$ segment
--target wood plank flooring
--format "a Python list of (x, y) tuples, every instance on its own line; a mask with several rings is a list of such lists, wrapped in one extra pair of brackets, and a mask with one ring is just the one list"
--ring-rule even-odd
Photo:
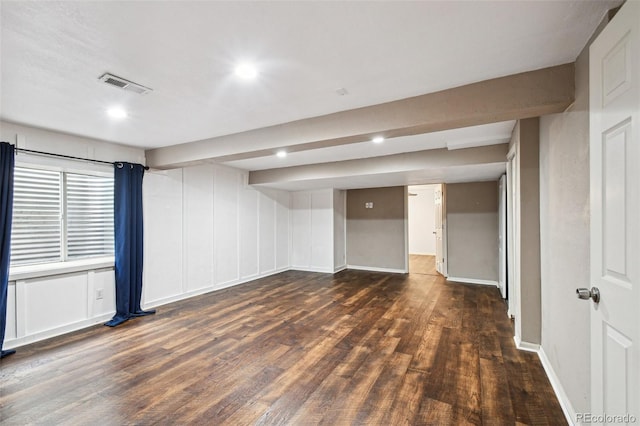
[(437, 275), (435, 263), (435, 256), (429, 255), (422, 255), (410, 254), (409, 259), (409, 270), (411, 274)]
[(115, 329), (99, 326), (18, 349), (18, 353), (0, 361), (0, 423), (10, 425), (36, 424), (119, 425), (126, 424), (305, 425), (566, 425), (563, 414), (536, 355), (514, 348), (512, 326), (496, 288), (447, 283), (442, 277), (415, 273), (407, 275), (346, 271), (333, 275), (292, 271), (161, 307), (156, 315), (134, 319)]

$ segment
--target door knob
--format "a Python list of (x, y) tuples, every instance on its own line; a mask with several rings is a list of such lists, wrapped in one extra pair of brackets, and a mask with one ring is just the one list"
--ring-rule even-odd
[(576, 289), (577, 298), (587, 300), (592, 298), (595, 303), (599, 303), (600, 297), (600, 293), (598, 288), (593, 286), (590, 290), (586, 288), (580, 288)]

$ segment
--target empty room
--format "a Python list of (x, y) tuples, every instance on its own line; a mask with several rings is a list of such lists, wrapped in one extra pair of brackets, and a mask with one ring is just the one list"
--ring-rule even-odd
[(534, 425), (638, 424), (640, 417), (640, 187), (640, 68), (640, 0), (455, 1), (0, 1), (0, 424), (427, 425)]

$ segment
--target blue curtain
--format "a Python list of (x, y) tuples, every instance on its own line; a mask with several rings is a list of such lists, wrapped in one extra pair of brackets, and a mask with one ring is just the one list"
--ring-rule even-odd
[(0, 359), (15, 352), (15, 350), (2, 350), (5, 336), (6, 326), (6, 315), (8, 292), (8, 286), (10, 255), (10, 244), (12, 217), (13, 201), (14, 158), (15, 152), (14, 146), (5, 142), (0, 142), (0, 253)]
[(139, 164), (122, 163), (114, 163), (114, 216), (115, 250), (116, 309), (116, 315), (104, 325), (113, 327), (121, 324), (131, 318), (155, 313), (155, 310), (143, 311), (140, 306), (142, 290), (143, 254), (143, 221), (142, 198), (142, 185), (144, 173), (144, 167)]

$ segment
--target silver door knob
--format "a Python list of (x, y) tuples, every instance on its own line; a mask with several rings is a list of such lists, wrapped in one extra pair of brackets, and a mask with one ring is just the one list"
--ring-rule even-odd
[(593, 299), (594, 303), (599, 303), (600, 297), (600, 293), (598, 288), (593, 286), (590, 290), (586, 288), (580, 288), (576, 289), (577, 298), (586, 300)]

